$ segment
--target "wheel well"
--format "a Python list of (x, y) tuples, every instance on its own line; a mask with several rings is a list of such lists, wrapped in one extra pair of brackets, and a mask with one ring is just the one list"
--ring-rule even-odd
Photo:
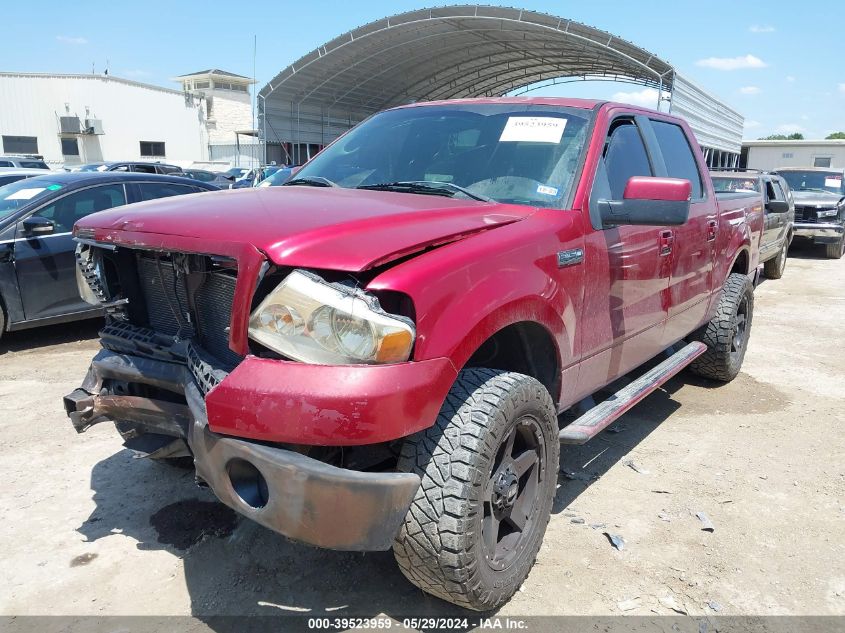
[(749, 274), (749, 262), (748, 251), (742, 250), (739, 254), (735, 260), (733, 265), (729, 273), (730, 274), (736, 273), (745, 274)]
[(480, 367), (512, 371), (533, 377), (546, 387), (555, 403), (559, 397), (560, 387), (560, 369), (556, 342), (550, 332), (542, 325), (532, 322), (520, 322), (501, 329), (485, 341), (475, 352), (466, 363), (465, 368)]

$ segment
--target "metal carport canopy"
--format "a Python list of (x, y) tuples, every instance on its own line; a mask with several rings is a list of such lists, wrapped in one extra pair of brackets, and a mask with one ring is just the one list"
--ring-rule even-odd
[(574, 79), (601, 79), (634, 83), (666, 90), (672, 89), (675, 71), (670, 64), (638, 46), (599, 29), (552, 15), (513, 8), (476, 5), (461, 5), (411, 11), (375, 21), (340, 36), (309, 53), (280, 72), (259, 92), (262, 137), (269, 143), (285, 142), (326, 144), (360, 120), (379, 110), (415, 101), (502, 95), (545, 80)]

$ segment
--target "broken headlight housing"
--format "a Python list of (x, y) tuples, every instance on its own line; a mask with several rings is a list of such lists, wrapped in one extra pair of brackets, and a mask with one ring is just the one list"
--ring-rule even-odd
[(377, 298), (363, 290), (327, 282), (315, 274), (300, 269), (290, 274), (263, 300), (250, 317), (249, 334), (251, 339), (289, 358), (315, 364), (378, 364), (408, 361), (414, 343), (415, 329), (411, 320), (405, 317), (386, 313), (381, 308)]

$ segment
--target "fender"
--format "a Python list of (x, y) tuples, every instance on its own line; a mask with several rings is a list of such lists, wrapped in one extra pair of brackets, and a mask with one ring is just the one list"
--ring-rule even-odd
[(555, 210), (542, 210), (524, 221), (500, 227), (426, 253), (398, 265), (379, 275), (368, 284), (368, 288), (392, 290), (404, 293), (412, 299), (417, 317), (417, 339), (414, 355), (416, 361), (448, 356), (457, 370), (463, 367), (475, 351), (491, 336), (505, 327), (520, 322), (535, 322), (549, 332), (555, 342), (559, 368), (572, 364), (578, 353), (576, 305), (583, 285), (583, 267), (558, 268), (557, 251), (568, 248), (583, 247), (583, 236), (576, 221), (581, 215)]

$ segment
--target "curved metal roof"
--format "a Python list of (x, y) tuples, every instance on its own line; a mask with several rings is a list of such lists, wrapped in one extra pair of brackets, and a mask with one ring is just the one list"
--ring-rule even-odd
[(632, 43), (601, 30), (563, 18), (515, 8), (467, 5), (411, 11), (375, 21), (339, 36), (285, 68), (259, 92), (266, 102), (278, 101), (298, 106), (309, 105), (366, 112), (414, 101), (502, 95), (537, 82), (559, 78), (604, 79), (671, 88), (674, 72), (672, 65)]

